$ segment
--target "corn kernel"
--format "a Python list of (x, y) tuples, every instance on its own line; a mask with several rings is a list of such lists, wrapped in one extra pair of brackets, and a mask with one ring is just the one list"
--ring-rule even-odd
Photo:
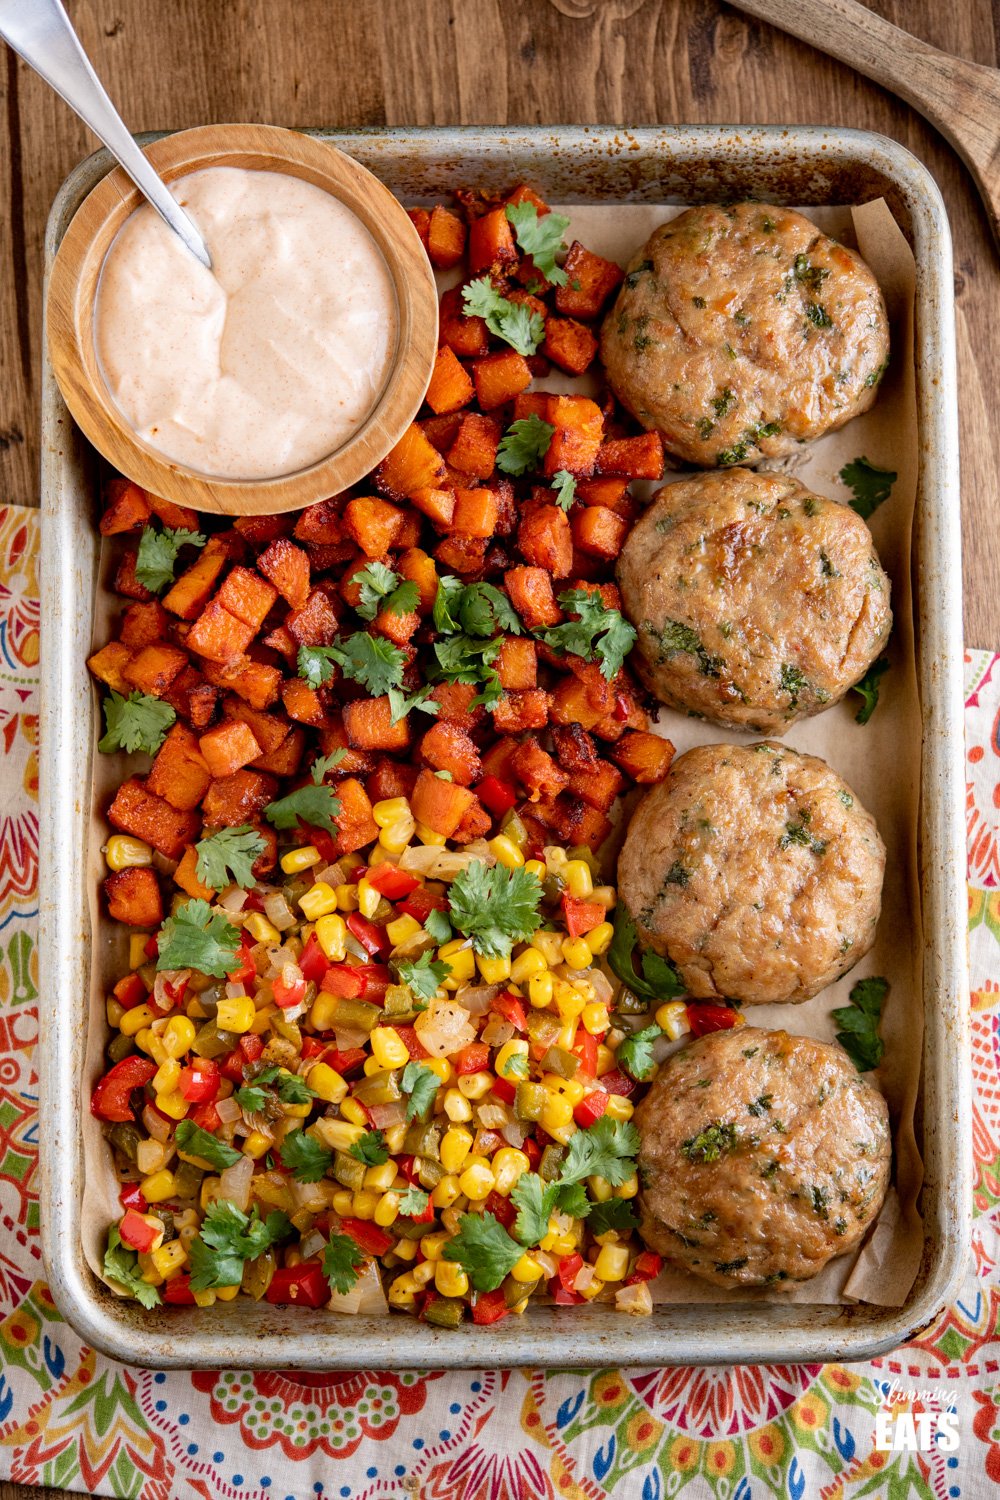
[(125, 1013), (125, 1007), (120, 1004), (113, 996), (109, 996), (106, 1000), (106, 1017), (109, 1027), (117, 1029), (121, 1020)]
[(448, 965), (449, 973), (443, 984), (446, 989), (455, 990), (462, 983), (475, 977), (475, 957), (466, 939), (458, 938), (449, 941), (439, 948), (437, 957)]
[(382, 898), (377, 889), (364, 877), (357, 883), (357, 890), (359, 910), (363, 916), (369, 919), (373, 917)]
[(544, 861), (533, 859), (527, 861), (524, 867), (526, 871), (534, 875), (541, 883), (545, 880), (547, 873), (546, 867)]
[(597, 1052), (596, 1076), (600, 1077), (616, 1069), (617, 1065), (614, 1053), (605, 1044), (599, 1044)]
[(613, 1195), (613, 1189), (604, 1177), (592, 1176), (588, 1178), (588, 1186), (591, 1196), (598, 1202), (607, 1202)]
[(451, 1237), (447, 1232), (435, 1231), (421, 1237), (419, 1242), (421, 1252), (428, 1261), (437, 1261), (441, 1259), (443, 1250)]
[(411, 817), (405, 820), (401, 820), (381, 830), (379, 834), (378, 845), (389, 857), (398, 856), (403, 853), (410, 843), (416, 830), (415, 820)]
[(558, 932), (542, 929), (538, 929), (529, 940), (530, 946), (541, 952), (547, 963), (551, 967), (559, 964), (562, 960), (561, 936)]
[(595, 886), (592, 895), (592, 900), (610, 910), (614, 908), (617, 902), (617, 889), (611, 885)]
[(334, 1211), (341, 1216), (348, 1216), (352, 1213), (353, 1193), (347, 1189), (341, 1189), (334, 1192), (332, 1204)]
[(605, 921), (594, 928), (587, 934), (586, 940), (592, 955), (596, 957), (606, 953), (613, 939), (614, 933), (614, 926), (609, 922)]
[(453, 1174), (447, 1174), (438, 1181), (430, 1195), (433, 1206), (439, 1209), (445, 1209), (451, 1206), (461, 1195), (461, 1189), (458, 1177)]
[(639, 1188), (637, 1173), (633, 1173), (628, 1179), (614, 1190), (614, 1196), (623, 1199), (629, 1199), (633, 1198), (637, 1195)]
[[(529, 1043), (525, 1040), (513, 1038), (501, 1046), (497, 1053), (494, 1066), (498, 1077), (515, 1080), (528, 1077), (528, 1063)], [(515, 1058), (525, 1060), (515, 1062)]]
[(557, 1010), (564, 1020), (574, 1020), (582, 1014), (587, 1002), (577, 991), (574, 986), (563, 980), (556, 980), (554, 993)]
[(560, 1094), (550, 1093), (543, 1108), (540, 1122), (545, 1130), (549, 1131), (551, 1126), (560, 1128), (570, 1123), (573, 1117), (573, 1105), (571, 1101)]
[(142, 1193), (148, 1203), (157, 1203), (166, 1201), (176, 1193), (176, 1181), (173, 1171), (162, 1169), (141, 1181), (140, 1188)]
[(384, 1129), (384, 1136), (387, 1148), (392, 1156), (402, 1151), (408, 1127), (406, 1122)]
[(125, 1012), (121, 1020), (119, 1028), (122, 1034), (128, 1036), (136, 1036), (140, 1030), (149, 1027), (156, 1017), (155, 1013), (149, 1005), (143, 1004), (134, 1007)]
[(155, 1048), (160, 1054), (159, 1061), (165, 1060), (165, 1053), (159, 1039), (147, 1025), (136, 1033), (134, 1040), (139, 1050), (152, 1056)]
[(507, 836), (501, 834), (488, 841), (488, 848), (499, 864), (509, 869), (521, 868), (525, 863), (524, 855), (514, 842)]
[(396, 1176), (396, 1164), (388, 1159), (385, 1163), (369, 1167), (365, 1173), (363, 1188), (383, 1193), (392, 1187)]
[(368, 1115), (361, 1103), (352, 1097), (346, 1096), (340, 1102), (340, 1112), (344, 1119), (352, 1124), (367, 1128), (368, 1124)]
[(365, 1133), (365, 1127), (345, 1120), (338, 1120), (327, 1117), (322, 1117), (315, 1122), (314, 1130), (325, 1145), (332, 1149), (347, 1152)]
[(316, 1062), (309, 1070), (306, 1076), (306, 1082), (317, 1097), (328, 1103), (339, 1104), (346, 1098), (348, 1091), (348, 1084), (337, 1071), (324, 1062)]
[(435, 847), (443, 846), (447, 841), (446, 836), (431, 829), (418, 820), (415, 824), (415, 832), (421, 843), (426, 846)]
[(242, 1034), (250, 1030), (255, 1018), (256, 1012), (253, 999), (248, 996), (221, 999), (217, 1006), (216, 1021), (219, 1030)]
[(469, 1279), (467, 1274), (459, 1264), (450, 1261), (440, 1260), (435, 1264), (434, 1280), (436, 1289), (442, 1296), (451, 1297), (462, 1297), (469, 1291)]
[(269, 922), (263, 912), (251, 912), (244, 919), (243, 925), (254, 942), (282, 942), (282, 937), (273, 922)]
[(390, 1306), (401, 1308), (413, 1307), (416, 1301), (417, 1285), (411, 1272), (404, 1272), (393, 1280), (388, 1288), (387, 1297)]
[(168, 1058), (157, 1070), (152, 1079), (153, 1090), (157, 1095), (168, 1094), (176, 1090), (180, 1075), (180, 1063), (172, 1058)]
[(562, 956), (567, 966), (575, 970), (582, 970), (591, 967), (593, 955), (589, 945), (584, 938), (566, 938), (561, 945)]
[(246, 1137), (243, 1146), (243, 1153), (256, 1161), (266, 1154), (272, 1144), (272, 1140), (269, 1136), (258, 1130), (253, 1130)]
[(587, 1286), (583, 1288), (580, 1294), (586, 1300), (592, 1300), (596, 1298), (604, 1288), (604, 1283), (600, 1278), (595, 1275)]
[(280, 1106), (283, 1116), (287, 1119), (304, 1119), (308, 1117), (311, 1111), (312, 1106), (312, 1102), (308, 1100), (300, 1103), (282, 1103)]
[(594, 1265), (595, 1275), (604, 1282), (614, 1282), (621, 1281), (627, 1273), (630, 1252), (626, 1246), (614, 1244), (606, 1244), (602, 1246)]
[(537, 1281), (542, 1276), (542, 1268), (538, 1262), (525, 1252), (512, 1268), (510, 1274), (515, 1281), (526, 1284)]
[(491, 1161), (490, 1166), (494, 1174), (496, 1191), (504, 1196), (508, 1196), (522, 1174), (530, 1168), (530, 1160), (524, 1152), (512, 1147), (503, 1147), (496, 1152)]
[(460, 1126), (451, 1126), (443, 1135), (440, 1146), (440, 1162), (447, 1173), (456, 1173), (472, 1149), (473, 1139), (471, 1132)]
[(544, 1008), (551, 1004), (554, 992), (554, 977), (550, 971), (546, 970), (528, 978), (528, 993), (530, 1004), (535, 1008)]
[(586, 1091), (582, 1082), (575, 1079), (566, 1079), (554, 1074), (545, 1074), (541, 1080), (544, 1086), (552, 1092), (564, 1096), (573, 1106), (584, 1097)]
[(656, 1023), (671, 1041), (678, 1040), (689, 1032), (691, 1028), (686, 1005), (683, 1001), (668, 1001), (658, 1007), (655, 1013)]
[(317, 996), (310, 1009), (309, 1018), (311, 1027), (317, 1031), (327, 1031), (333, 1029), (334, 1019), (339, 1003), (338, 997), (322, 990)]
[(359, 1191), (354, 1192), (352, 1203), (352, 1212), (355, 1217), (364, 1220), (372, 1220), (381, 1196), (379, 1192), (365, 1188)]
[(540, 1248), (549, 1253), (559, 1257), (572, 1254), (576, 1251), (577, 1240), (575, 1236), (566, 1232), (550, 1232), (541, 1241)]
[(545, 846), (542, 851), (546, 863), (547, 871), (550, 874), (563, 871), (569, 862), (566, 850), (560, 846)]
[(216, 1300), (223, 1302), (229, 1302), (235, 1300), (239, 1294), (241, 1289), (240, 1284), (238, 1283), (230, 1286), (215, 1288)]
[(349, 913), (358, 910), (357, 885), (350, 883), (338, 887), (336, 893), (336, 907), (339, 912)]
[(329, 913), (318, 918), (315, 927), (316, 936), (325, 957), (332, 962), (341, 962), (346, 958), (347, 949), (348, 929), (342, 916), (338, 913)]
[(546, 971), (546, 964), (543, 955), (536, 949), (528, 948), (515, 959), (511, 964), (509, 977), (514, 983), (519, 984), (530, 980), (532, 976), (536, 976)]
[(149, 1285), (158, 1286), (162, 1285), (165, 1278), (157, 1269), (151, 1254), (140, 1252), (138, 1258), (138, 1269), (141, 1274), (141, 1279)]
[(610, 1095), (604, 1114), (611, 1120), (625, 1121), (630, 1120), (634, 1112), (634, 1105), (628, 1100), (619, 1095)]
[(428, 1284), (433, 1279), (435, 1270), (435, 1262), (427, 1260), (415, 1266), (411, 1274), (418, 1288), (422, 1288)]
[(555, 1041), (555, 1045), (559, 1046), (565, 1051), (571, 1051), (575, 1044), (577, 1027), (577, 1021), (574, 1016), (564, 1020), (564, 1024)]
[(149, 866), (152, 862), (153, 851), (147, 843), (132, 836), (116, 834), (109, 839), (105, 851), (106, 861), (109, 869), (114, 872), (133, 867)]
[(178, 1089), (158, 1095), (156, 1101), (157, 1108), (170, 1118), (179, 1121), (185, 1117), (190, 1107), (190, 1103)]
[(443, 1099), (443, 1106), (445, 1114), (450, 1121), (459, 1123), (471, 1120), (472, 1116), (472, 1106), (458, 1088), (449, 1088), (445, 1093)]
[(477, 1163), (464, 1169), (458, 1178), (462, 1192), (472, 1201), (484, 1200), (495, 1187), (495, 1175), (489, 1166), (483, 1163)]
[(199, 1308), (205, 1308), (213, 1306), (216, 1300), (216, 1289), (208, 1288), (208, 1289), (192, 1292), (195, 1303)]
[(451, 1062), (446, 1058), (429, 1058), (422, 1060), (421, 1065), (427, 1068), (435, 1074), (442, 1084), (448, 1084), (454, 1076), (454, 1072)]
[(186, 1262), (188, 1258), (186, 1250), (180, 1240), (175, 1239), (151, 1252), (151, 1259), (158, 1272), (166, 1279), (177, 1273)]
[(286, 874), (297, 874), (318, 864), (322, 857), (314, 845), (307, 845), (288, 851), (281, 857), (280, 864), (282, 871)]
[(298, 898), (300, 908), (309, 921), (316, 921), (319, 917), (334, 912), (337, 908), (337, 893), (327, 882), (318, 881)]
[(488, 984), (501, 983), (510, 977), (511, 963), (509, 955), (495, 958), (479, 956), (475, 959), (482, 979)]
[(418, 1244), (416, 1240), (402, 1238), (396, 1241), (393, 1252), (398, 1259), (404, 1261), (408, 1261), (415, 1260), (418, 1252)]
[(403, 1066), (409, 1061), (409, 1052), (407, 1046), (393, 1026), (377, 1026), (371, 1033), (370, 1038), (372, 1053), (382, 1069), (390, 1069)]
[(180, 1058), (189, 1051), (196, 1035), (196, 1029), (192, 1021), (186, 1016), (173, 1016), (168, 1021), (162, 1036), (162, 1043), (168, 1058)]
[(254, 1021), (250, 1029), (252, 1034), (262, 1035), (270, 1029), (273, 1016), (280, 1008), (267, 1004), (256, 1010)]
[(374, 1222), (381, 1227), (385, 1228), (390, 1226), (398, 1216), (399, 1212), (400, 1195), (392, 1191), (384, 1191), (381, 1196), (375, 1210), (373, 1217)]
[(580, 1019), (584, 1028), (590, 1035), (601, 1036), (608, 1030), (610, 1023), (607, 1007), (599, 1002), (595, 1001), (586, 1004), (580, 1014)]
[(146, 952), (146, 947), (149, 940), (147, 933), (130, 933), (129, 938), (129, 967), (134, 970), (138, 970), (149, 961)]
[(394, 947), (398, 947), (408, 939), (422, 931), (420, 924), (413, 916), (404, 915), (387, 923), (385, 929), (387, 937)]
[(467, 1099), (476, 1100), (483, 1098), (490, 1090), (493, 1084), (493, 1075), (489, 1072), (481, 1071), (475, 1073), (462, 1075), (458, 1079), (458, 1088)]
[(590, 896), (593, 890), (593, 882), (592, 875), (589, 865), (583, 860), (568, 860), (561, 870), (561, 875), (571, 895), (577, 898), (586, 898)]
[(394, 823), (410, 815), (410, 808), (405, 796), (377, 801), (372, 808), (372, 816), (376, 824), (381, 828), (389, 827)]

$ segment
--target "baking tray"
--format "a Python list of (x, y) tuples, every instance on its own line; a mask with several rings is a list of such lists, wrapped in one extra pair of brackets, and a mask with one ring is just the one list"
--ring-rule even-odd
[[(93, 890), (86, 843), (93, 791), (96, 700), (83, 665), (90, 648), (99, 583), (95, 459), (69, 417), (44, 359), (42, 406), (42, 652), (40, 941), (42, 1234), (49, 1282), (60, 1311), (90, 1345), (126, 1362), (164, 1367), (337, 1369), (364, 1367), (602, 1366), (859, 1360), (879, 1355), (912, 1337), (955, 1295), (965, 1268), (971, 1229), (971, 1105), (967, 997), (961, 590), (957, 407), (950, 234), (942, 200), (926, 168), (894, 141), (866, 132), (805, 127), (675, 127), (670, 128), (550, 127), (313, 132), (356, 157), (407, 202), (433, 201), (463, 184), (494, 191), (526, 178), (556, 203), (635, 202), (693, 203), (750, 196), (787, 204), (857, 203), (882, 195), (912, 245), (916, 262), (916, 364), (920, 459), (914, 559), (918, 676), (923, 715), (920, 824), (924, 1018), (923, 1073), (916, 1125), (925, 1167), (922, 1206), (926, 1237), (920, 1272), (904, 1307), (752, 1303), (660, 1305), (648, 1319), (631, 1319), (597, 1303), (566, 1311), (544, 1306), (486, 1329), (469, 1324), (447, 1333), (406, 1317), (356, 1318), (291, 1310), (240, 1300), (221, 1311), (169, 1308), (150, 1314), (106, 1289), (86, 1263), (81, 1243), (82, 1127), (91, 1082), (84, 1064), (94, 955), (109, 948), (108, 926), (92, 931)], [(70, 174), (55, 200), (45, 237), (46, 277), (63, 233), (81, 200), (112, 164), (101, 151)]]

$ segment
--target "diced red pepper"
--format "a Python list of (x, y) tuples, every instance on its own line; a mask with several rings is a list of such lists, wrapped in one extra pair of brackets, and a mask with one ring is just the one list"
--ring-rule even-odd
[(516, 1096), (516, 1085), (508, 1079), (497, 1076), (492, 1083), (491, 1091), (503, 1104), (513, 1104)]
[(241, 946), (235, 962), (235, 967), (228, 975), (229, 982), (236, 984), (248, 984), (256, 978), (256, 969), (252, 955), (253, 943), (246, 929), (241, 932)]
[(730, 1007), (707, 1002), (687, 1004), (686, 1009), (688, 1021), (694, 1036), (698, 1037), (713, 1032), (732, 1028), (738, 1025), (742, 1019), (738, 1011)]
[(395, 1159), (397, 1168), (410, 1184), (414, 1185), (418, 1183), (418, 1172), (414, 1155), (403, 1155)]
[(128, 1183), (123, 1186), (120, 1192), (119, 1197), (123, 1208), (135, 1210), (139, 1214), (143, 1214), (147, 1211), (148, 1205), (138, 1183)]
[(342, 1050), (334, 1048), (326, 1051), (323, 1055), (323, 1061), (343, 1077), (347, 1078), (353, 1072), (363, 1066), (366, 1059), (367, 1054), (363, 1048), (353, 1048)]
[(183, 1097), (194, 1103), (213, 1102), (217, 1097), (221, 1081), (221, 1073), (218, 1064), (212, 1059), (195, 1057), (189, 1065), (181, 1069), (177, 1086)]
[(395, 1242), (393, 1236), (372, 1222), (353, 1218), (344, 1218), (341, 1222), (341, 1231), (351, 1237), (358, 1246), (365, 1254), (376, 1256), (384, 1255)]
[(191, 1277), (187, 1274), (179, 1274), (168, 1279), (161, 1288), (161, 1295), (165, 1303), (172, 1305), (179, 1305), (192, 1306), (197, 1304), (190, 1285)]
[(292, 1267), (281, 1267), (276, 1269), (266, 1292), (266, 1299), (270, 1304), (304, 1306), (316, 1309), (324, 1305), (329, 1300), (330, 1288), (319, 1260), (311, 1260)]
[(488, 1325), (496, 1322), (507, 1316), (511, 1309), (507, 1305), (502, 1287), (490, 1292), (477, 1292), (472, 1307), (472, 1319), (475, 1324)]
[(246, 899), (242, 909), (246, 911), (254, 911), (260, 913), (264, 912), (263, 898), (257, 891), (252, 890), (246, 893)]
[(157, 959), (159, 955), (158, 938), (158, 934), (153, 934), (147, 940), (145, 947), (145, 954), (148, 959), (153, 960)]
[(116, 999), (126, 1010), (146, 1001), (148, 993), (144, 981), (138, 973), (131, 973), (117, 982), (113, 992)]
[(360, 968), (364, 983), (362, 998), (374, 1005), (381, 1006), (384, 1001), (391, 980), (388, 968), (381, 964), (370, 964)]
[(596, 1088), (582, 1098), (574, 1107), (574, 1120), (578, 1127), (586, 1130), (604, 1115), (610, 1096), (600, 1088)]
[(130, 1208), (123, 1217), (119, 1226), (119, 1233), (123, 1244), (142, 1253), (150, 1253), (162, 1231), (155, 1228), (137, 1211)]
[(484, 1210), (493, 1214), (505, 1229), (510, 1230), (517, 1219), (517, 1210), (508, 1197), (502, 1195), (495, 1190), (491, 1190), (485, 1201)]
[(663, 1257), (655, 1252), (644, 1249), (637, 1257), (632, 1272), (627, 1279), (627, 1284), (634, 1284), (639, 1281), (647, 1281), (655, 1279), (661, 1272), (663, 1265)]
[(531, 1137), (527, 1137), (522, 1144), (522, 1149), (528, 1157), (531, 1171), (536, 1171), (541, 1161), (542, 1150), (537, 1140)]
[(358, 912), (350, 912), (346, 918), (346, 924), (350, 933), (372, 957), (379, 956), (386, 956), (391, 950), (392, 945), (383, 928), (378, 927)]
[(398, 903), (398, 908), (400, 912), (411, 917), (424, 925), (427, 917), (432, 910), (448, 911), (448, 901), (444, 895), (429, 891), (426, 886), (420, 885), (412, 893)]
[(596, 1077), (598, 1048), (598, 1038), (589, 1032), (580, 1024), (576, 1030), (571, 1052), (580, 1059), (580, 1072), (589, 1077)]
[(247, 1033), (240, 1037), (239, 1044), (225, 1057), (220, 1066), (221, 1075), (232, 1082), (242, 1084), (244, 1077), (244, 1069), (247, 1064), (258, 1060), (263, 1051), (263, 1039), (254, 1033)]
[(428, 1201), (424, 1209), (418, 1213), (400, 1211), (400, 1217), (405, 1217), (412, 1223), (422, 1224), (432, 1222), (435, 1217), (435, 1208), (428, 1197)]
[(515, 789), (495, 776), (487, 775), (475, 787), (476, 794), (479, 799), (495, 817), (501, 817), (515, 805), (518, 799)]
[(417, 877), (388, 861), (370, 870), (366, 877), (368, 884), (387, 900), (396, 901), (407, 896), (419, 886), (420, 882)]
[(221, 1126), (221, 1120), (214, 1102), (207, 1102), (197, 1106), (189, 1112), (189, 1117), (195, 1125), (213, 1135)]
[(480, 1072), (487, 1068), (489, 1060), (489, 1046), (483, 1043), (471, 1043), (461, 1049), (455, 1056), (453, 1060), (455, 1071), (458, 1076)]
[(527, 1022), (523, 1006), (519, 998), (505, 991), (493, 1000), (491, 1008), (516, 1027), (516, 1031), (523, 1032), (527, 1031)]
[(560, 1258), (557, 1264), (557, 1275), (562, 1289), (571, 1293), (575, 1292), (574, 1282), (577, 1275), (583, 1266), (583, 1257), (578, 1251)]
[(563, 892), (562, 899), (564, 919), (567, 932), (573, 939), (591, 931), (604, 922), (606, 918), (606, 909), (601, 903), (587, 901)]
[(307, 843), (316, 848), (323, 861), (330, 864), (336, 860), (336, 840), (327, 830), (299, 822), (299, 827), (305, 837)]
[(421, 1060), (427, 1058), (429, 1054), (421, 1042), (413, 1025), (405, 1024), (395, 1024), (393, 1028), (406, 1046), (411, 1060)]
[(95, 1087), (91, 1100), (91, 1113), (99, 1119), (112, 1122), (129, 1122), (136, 1118), (130, 1103), (130, 1096), (135, 1089), (145, 1086), (157, 1071), (157, 1064), (151, 1059), (135, 1053), (122, 1059), (109, 1070)]
[(305, 979), (312, 982), (319, 984), (323, 978), (329, 966), (329, 961), (325, 955), (314, 930), (310, 935), (299, 960), (299, 966)]
[(552, 1291), (553, 1300), (556, 1305), (568, 1306), (581, 1304), (584, 1300), (581, 1294), (566, 1289), (560, 1285), (556, 1285)]
[(278, 975), (272, 982), (274, 1000), (280, 1008), (290, 1008), (301, 1003), (305, 999), (307, 981), (304, 976), (287, 983)]
[(635, 1080), (630, 1078), (617, 1068), (602, 1075), (598, 1081), (601, 1086), (607, 1093), (626, 1098), (630, 1097), (638, 1086)]
[(363, 966), (341, 963), (326, 966), (319, 984), (322, 991), (340, 998), (358, 999), (363, 995), (365, 988), (365, 980)]
[(329, 1044), (317, 1037), (303, 1036), (301, 1050), (303, 1059), (317, 1059), (328, 1050)]

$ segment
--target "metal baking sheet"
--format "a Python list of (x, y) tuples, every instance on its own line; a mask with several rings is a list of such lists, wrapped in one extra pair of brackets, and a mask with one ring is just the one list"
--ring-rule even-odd
[[(49, 1282), (61, 1312), (88, 1343), (125, 1362), (168, 1367), (338, 1369), (359, 1367), (602, 1366), (859, 1360), (886, 1352), (924, 1328), (956, 1291), (965, 1268), (971, 1232), (971, 1089), (967, 995), (961, 591), (956, 370), (949, 227), (940, 195), (927, 170), (898, 144), (867, 132), (801, 127), (677, 127), (666, 128), (550, 127), (314, 132), (362, 161), (406, 202), (434, 200), (468, 183), (489, 192), (527, 178), (558, 203), (694, 203), (745, 196), (804, 206), (885, 198), (913, 247), (916, 263), (916, 362), (920, 457), (914, 561), (918, 677), (923, 715), (919, 841), (923, 930), (924, 1053), (917, 1126), (925, 1168), (922, 1207), (926, 1235), (922, 1265), (911, 1295), (903, 1307), (762, 1303), (660, 1305), (649, 1319), (627, 1318), (607, 1306), (539, 1307), (486, 1329), (469, 1324), (447, 1333), (406, 1317), (354, 1318), (239, 1302), (212, 1310), (163, 1308), (151, 1314), (111, 1293), (88, 1268), (81, 1243), (82, 1132), (91, 1080), (85, 1067), (94, 969), (110, 946), (109, 921), (94, 918), (94, 852), (86, 847), (93, 792), (96, 701), (85, 670), (100, 589), (95, 457), (71, 422), (45, 359), (42, 404), (42, 653), (40, 942), (42, 1233)], [(102, 151), (73, 171), (55, 199), (46, 236), (46, 271), (75, 209), (111, 164)]]

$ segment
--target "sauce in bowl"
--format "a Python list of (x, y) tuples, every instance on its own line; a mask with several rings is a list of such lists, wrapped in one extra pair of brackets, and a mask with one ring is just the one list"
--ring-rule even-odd
[(114, 239), (102, 268), (94, 319), (96, 352), (108, 390), (129, 425), (149, 447), (199, 474), (225, 479), (262, 480), (295, 473), (328, 457), (356, 432), (378, 402), (395, 354), (398, 322), (394, 290), (386, 263), (368, 230), (346, 206), (314, 184), (284, 173), (214, 166), (177, 179), (170, 189), (197, 222), (211, 252), (212, 271), (199, 264), (148, 205), (133, 212)]

